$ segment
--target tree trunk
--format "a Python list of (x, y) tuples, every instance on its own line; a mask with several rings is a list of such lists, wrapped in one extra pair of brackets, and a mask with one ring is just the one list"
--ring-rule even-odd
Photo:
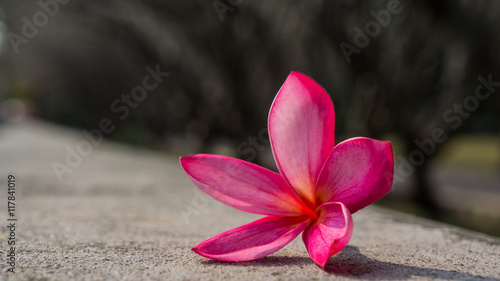
[[(414, 171), (415, 181), (413, 201), (417, 204), (428, 213), (428, 215), (434, 218), (439, 218), (442, 214), (442, 209), (437, 200), (433, 185), (429, 182), (428, 174), (429, 168), (433, 155), (426, 156), (421, 162), (414, 159), (415, 164), (421, 164), (419, 165), (414, 165), (415, 173)], [(420, 151), (413, 141), (416, 138), (407, 138), (408, 156), (414, 151)]]

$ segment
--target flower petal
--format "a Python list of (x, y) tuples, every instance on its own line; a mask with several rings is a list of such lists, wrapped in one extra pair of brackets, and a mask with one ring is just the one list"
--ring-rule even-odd
[(353, 228), (353, 223), (351, 215), (346, 206), (341, 203), (335, 202), (323, 204), (317, 208), (318, 216), (318, 220), (307, 227), (303, 234), (303, 240), (306, 246), (308, 252), (314, 262), (323, 269), (326, 263), (329, 258), (342, 250), (348, 243), (351, 237)]
[(392, 147), (389, 142), (379, 141), (373, 139), (360, 137), (346, 140), (335, 147), (327, 161), (323, 169), (319, 178), (316, 193), (316, 202), (318, 205), (326, 202), (341, 202), (346, 205), (351, 214), (373, 203), (378, 200), (390, 191), (393, 183), (393, 167), (394, 165)]
[(335, 123), (333, 103), (325, 90), (312, 79), (300, 73), (292, 72), (286, 80), (276, 96), (270, 111), (268, 123), (270, 139), (274, 157), (279, 171), (290, 184), (305, 203), (312, 207), (314, 202), (314, 192), (317, 178), (326, 160), (334, 147), (334, 127)]
[(239, 261), (246, 261), (260, 258), (268, 255), (280, 249), (290, 242), (302, 232), (307, 226), (309, 222), (308, 218), (304, 216), (288, 217), (268, 216), (261, 219), (231, 230), (225, 232), (211, 238), (195, 246), (192, 250), (198, 254), (205, 257), (217, 260), (234, 262)]
[(226, 156), (198, 154), (186, 157), (181, 157), (180, 161), (183, 168), (191, 180), (204, 192), (213, 198), (236, 209), (251, 213), (268, 215), (289, 216), (304, 214), (314, 212), (306, 207), (279, 174), (276, 173), (254, 164)]

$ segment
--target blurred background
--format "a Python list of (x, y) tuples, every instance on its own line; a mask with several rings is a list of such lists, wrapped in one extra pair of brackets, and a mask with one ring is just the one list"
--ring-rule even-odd
[(0, 0), (0, 125), (41, 120), (89, 132), (100, 128), (103, 119), (108, 118), (115, 127), (102, 135), (107, 139), (180, 155), (203, 152), (230, 155), (275, 169), (269, 145), (266, 127), (267, 114), (273, 98), (290, 71), (299, 71), (313, 78), (328, 91), (336, 108), (336, 141), (354, 136), (363, 136), (392, 141), (395, 151), (395, 180), (393, 191), (378, 203), (388, 207), (500, 236), (500, 51), (500, 1), (410, 1), (328, 1), (324, 0), (296, 1), (210, 0), (204, 1), (150, 0), (134, 1), (92, 0), (82, 1), (70, 0), (12, 1)]

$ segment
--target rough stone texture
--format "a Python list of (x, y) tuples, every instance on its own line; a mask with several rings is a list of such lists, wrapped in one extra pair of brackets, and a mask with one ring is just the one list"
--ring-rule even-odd
[(17, 178), (16, 214), (19, 220), (16, 232), (18, 245), (16, 274), (6, 273), (8, 266), (5, 260), (8, 233), (6, 227), (0, 228), (2, 257), (0, 280), (218, 280), (222, 279), (253, 280), (360, 280), (368, 279), (399, 280), (500, 280), (500, 243), (498, 239), (377, 207), (368, 207), (354, 215), (354, 234), (346, 249), (330, 259), (324, 272), (310, 260), (300, 237), (280, 251), (263, 259), (240, 263), (226, 263), (209, 260), (189, 251), (192, 246), (216, 234), (254, 220), (257, 216), (237, 211), (208, 198), (196, 189), (179, 168), (177, 157), (106, 142), (94, 148), (72, 172), (64, 175), (62, 183), (57, 179), (51, 165), (54, 160), (65, 164), (66, 146), (74, 148), (83, 138), (80, 133), (37, 122), (31, 122), (18, 125), (3, 125), (0, 129), (0, 175), (2, 190), (0, 197), (0, 220), (6, 225), (7, 211), (6, 177), (11, 171)]

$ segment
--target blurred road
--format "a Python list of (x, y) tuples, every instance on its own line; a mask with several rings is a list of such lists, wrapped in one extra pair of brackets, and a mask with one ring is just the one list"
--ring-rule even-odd
[(470, 212), (477, 215), (481, 215), (491, 217), (497, 217), (500, 222), (500, 173), (479, 173), (472, 171), (453, 169), (436, 165), (431, 179), (433, 183), (441, 188), (437, 190), (439, 200), (445, 207)]
[[(490, 170), (482, 170), (477, 168), (469, 169), (462, 167), (452, 166), (443, 162), (436, 161), (429, 167), (429, 181), (433, 189), (433, 192), (438, 203), (446, 212), (441, 219), (448, 222), (495, 235), (500, 237), (500, 173)], [(409, 212), (420, 212), (407, 204), (414, 204), (409, 201), (413, 192), (414, 184), (411, 177), (407, 177), (404, 182), (395, 182), (392, 192), (385, 198), (383, 204), (398, 209)]]

